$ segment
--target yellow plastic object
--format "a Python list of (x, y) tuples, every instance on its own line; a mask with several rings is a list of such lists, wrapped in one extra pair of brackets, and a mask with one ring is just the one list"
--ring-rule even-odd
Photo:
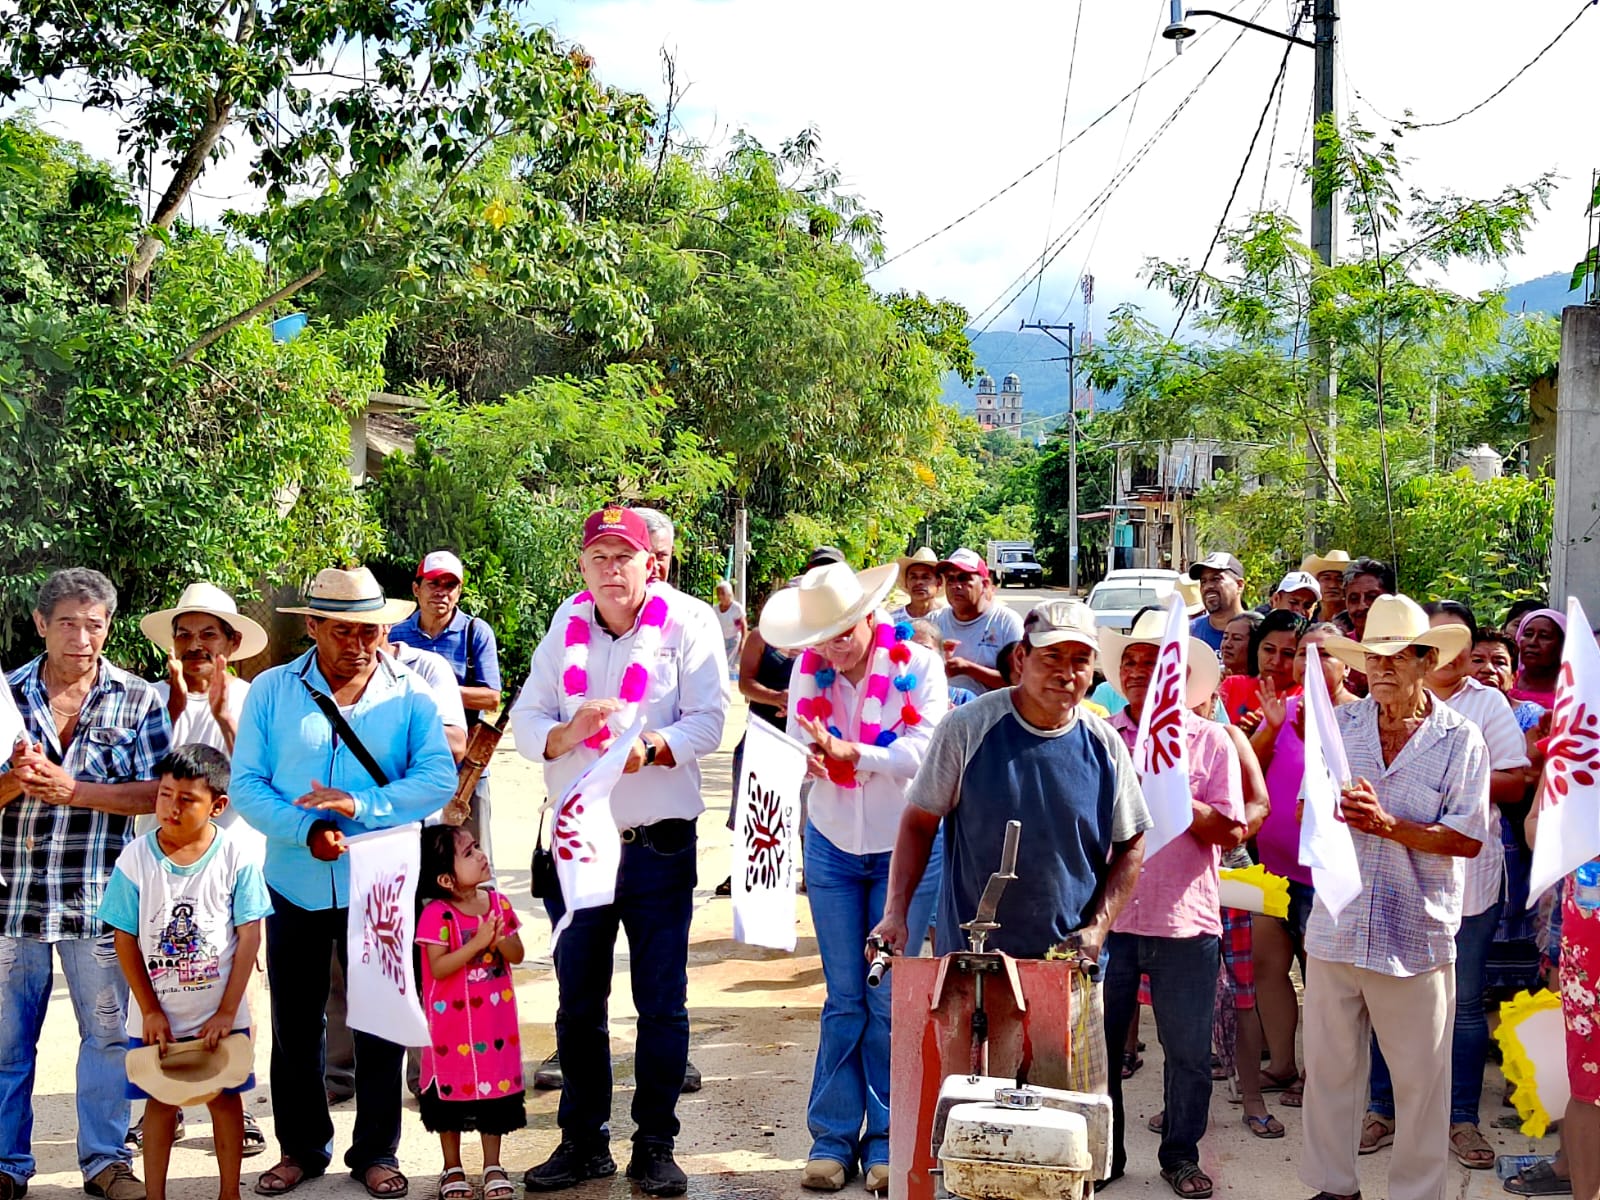
[(1289, 896), (1289, 881), (1268, 871), (1259, 863), (1248, 868), (1223, 869), (1219, 877), (1223, 881), (1222, 902), (1223, 907), (1238, 908), (1282, 919), (1288, 918)]
[(1521, 1131), (1532, 1137), (1544, 1137), (1551, 1121), (1563, 1115), (1571, 1095), (1565, 1060), (1565, 1031), (1559, 994), (1548, 990), (1537, 993), (1522, 992), (1500, 1007), (1500, 1023), (1493, 1034), (1501, 1047), (1503, 1074), (1513, 1088), (1512, 1101), (1523, 1122)]

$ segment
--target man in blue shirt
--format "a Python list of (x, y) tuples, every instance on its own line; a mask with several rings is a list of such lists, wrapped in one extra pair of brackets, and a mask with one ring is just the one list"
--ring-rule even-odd
[(1244, 571), (1241, 562), (1231, 553), (1217, 551), (1192, 564), (1189, 570), (1189, 579), (1198, 582), (1205, 612), (1195, 617), (1190, 626), (1190, 635), (1204, 642), (1217, 652), (1221, 651), (1224, 632), (1229, 623), (1243, 612)]
[[(390, 630), (389, 641), (438, 654), (450, 664), (460, 689), (469, 737), (473, 726), (502, 704), (502, 684), (495, 633), (485, 621), (460, 610), (465, 569), (459, 557), (447, 549), (429, 552), (419, 564), (412, 588), (416, 603), (415, 612)], [(493, 860), (490, 821), (489, 769), (485, 767), (472, 796), (469, 821), (484, 851)]]
[[(416, 822), (443, 807), (453, 793), (457, 773), (434, 698), (422, 680), (376, 652), (383, 629), (411, 614), (411, 602), (387, 601), (369, 570), (320, 571), (303, 606), (279, 610), (304, 616), (314, 649), (255, 678), (242, 712), (233, 761), (233, 801), (244, 819), (267, 836), (265, 871), (274, 909), (266, 928), (267, 966), (273, 1006), (272, 1097), (281, 1160), (259, 1178), (256, 1191), (273, 1196), (325, 1172), (331, 1160), (333, 1135), (322, 1071), (330, 966), (334, 952), (345, 962), (349, 891), (345, 836)], [(403, 1048), (356, 1030), (356, 1125), (345, 1163), (373, 1197), (401, 1196), (409, 1185), (398, 1169)]]

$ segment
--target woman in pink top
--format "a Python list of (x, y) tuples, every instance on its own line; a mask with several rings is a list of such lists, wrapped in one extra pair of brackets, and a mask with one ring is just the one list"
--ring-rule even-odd
[(1566, 617), (1553, 609), (1539, 609), (1526, 615), (1519, 624), (1516, 636), (1520, 668), (1514, 685), (1508, 694), (1512, 701), (1532, 701), (1548, 709), (1553, 707), (1556, 682), (1559, 673), (1566, 632)]
[(1234, 674), (1223, 680), (1219, 693), (1229, 722), (1250, 735), (1258, 729), (1262, 720), (1262, 682), (1269, 681), (1281, 698), (1296, 694), (1299, 690), (1294, 678), (1293, 667), (1298, 639), (1309, 624), (1304, 618), (1288, 610), (1275, 610), (1264, 617), (1250, 635), (1248, 657), (1248, 675)]
[[(1284, 1090), (1283, 1105), (1298, 1108), (1302, 1083), (1294, 1057), (1299, 1005), (1289, 971), (1297, 959), (1304, 973), (1304, 934), (1312, 903), (1312, 876), (1298, 861), (1299, 829), (1297, 806), (1304, 772), (1303, 709), (1300, 697), (1281, 695), (1270, 679), (1262, 687), (1260, 724), (1250, 741), (1265, 774), (1271, 808), (1256, 837), (1257, 856), (1267, 870), (1290, 880), (1290, 904), (1288, 920), (1259, 919), (1253, 922), (1253, 951), (1258, 1011), (1272, 1060), (1262, 1072), (1265, 1091)], [(1320, 645), (1341, 631), (1331, 624), (1321, 624), (1308, 628), (1298, 639), (1292, 662), (1292, 682), (1297, 693), (1304, 684), (1309, 645)], [(1357, 699), (1346, 687), (1347, 668), (1339, 660), (1324, 654), (1319, 658), (1334, 705), (1347, 704)]]

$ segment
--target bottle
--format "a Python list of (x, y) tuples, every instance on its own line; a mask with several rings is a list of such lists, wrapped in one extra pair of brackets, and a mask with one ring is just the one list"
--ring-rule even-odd
[(1600, 911), (1600, 859), (1595, 859), (1577, 868), (1573, 876), (1573, 894), (1575, 902), (1581, 911), (1588, 913)]

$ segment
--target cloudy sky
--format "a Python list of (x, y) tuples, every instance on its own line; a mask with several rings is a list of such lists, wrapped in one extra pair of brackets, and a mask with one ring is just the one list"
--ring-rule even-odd
[[(1149, 299), (1138, 274), (1147, 257), (1200, 259), (1231, 189), (1285, 44), (1197, 17), (1202, 33), (1175, 62), (1171, 43), (1159, 39), (1169, 0), (995, 0), (957, 5), (949, 0), (812, 0), (804, 5), (744, 0), (541, 0), (526, 11), (589, 51), (606, 81), (662, 99), (660, 49), (672, 51), (687, 90), (678, 136), (718, 149), (741, 128), (771, 145), (811, 124), (821, 133), (823, 154), (883, 218), (892, 261), (873, 276), (879, 286), (915, 288), (961, 301), (982, 323), (1013, 330), (1019, 320), (1082, 319), (1070, 301), (1086, 265), (1097, 279), (1096, 326), (1113, 303)], [(1600, 45), (1600, 16), (1589, 16), (1502, 97), (1456, 124), (1407, 134), (1402, 143), (1414, 187), (1480, 196), (1551, 170), (1564, 177), (1524, 254), (1507, 266), (1459, 269), (1447, 281), (1465, 291), (1569, 268), (1583, 253), (1589, 171), (1600, 162), (1583, 114), (1592, 61)], [(1537, 53), (1583, 6), (1575, 0), (1342, 0), (1339, 105), (1374, 128), (1410, 108), (1422, 122), (1449, 118), (1483, 99)], [(1275, 204), (1304, 219), (1310, 195), (1295, 162), (1305, 151), (1313, 54), (1298, 48), (1290, 56), (1283, 103), (1268, 123), (1235, 207)], [(1071, 138), (1158, 68), (1161, 74), (1060, 156), (956, 228), (909, 249), (1041, 162), (1065, 137)], [(207, 175), (194, 215), (206, 220), (230, 202), (244, 206), (242, 157)], [(46, 122), (110, 157), (116, 144), (109, 121), (59, 105)], [(1198, 82), (1194, 98), (1095, 216), (1079, 219), (1120, 167), (1127, 164)], [(1283, 29), (1296, 5), (1284, 0), (1222, 0), (1217, 6)], [(1069, 229), (1076, 231), (1034, 284), (1043, 247)]]

